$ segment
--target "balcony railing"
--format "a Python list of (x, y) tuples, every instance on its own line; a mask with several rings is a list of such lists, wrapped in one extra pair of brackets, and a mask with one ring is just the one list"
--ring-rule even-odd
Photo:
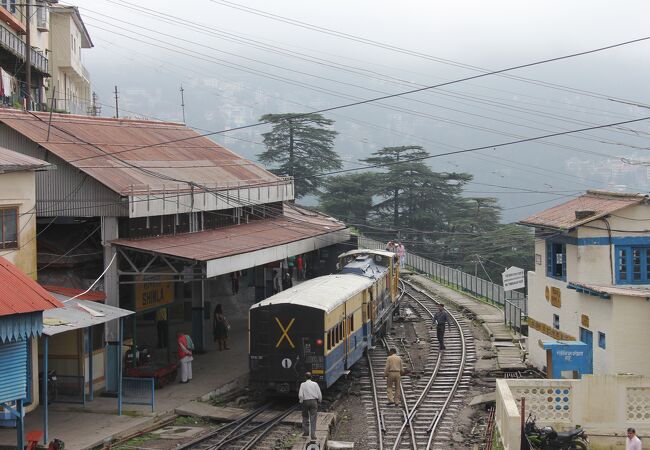
[[(12, 53), (19, 58), (25, 60), (25, 50), (26, 46), (25, 42), (3, 25), (0, 23), (0, 45)], [(40, 53), (30, 48), (31, 52), (31, 65), (43, 73), (48, 73), (48, 59)]]

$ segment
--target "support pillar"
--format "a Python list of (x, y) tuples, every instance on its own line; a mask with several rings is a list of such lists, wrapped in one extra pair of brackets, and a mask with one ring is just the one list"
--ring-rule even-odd
[(42, 405), (43, 411), (43, 443), (47, 445), (48, 441), (49, 414), (48, 389), (48, 375), (49, 341), (47, 335), (43, 335), (43, 373), (41, 389), (43, 393), (44, 404)]
[(93, 378), (93, 336), (92, 325), (88, 329), (88, 334), (89, 364), (89, 401), (93, 401), (94, 397)]
[(21, 449), (25, 448), (24, 418), (23, 399), (19, 399), (15, 401), (16, 406), (16, 410), (17, 416), (16, 420), (17, 428), (17, 448)]
[[(106, 383), (106, 391), (116, 393), (119, 375), (118, 368), (115, 363), (121, 358), (121, 347), (118, 346), (119, 324), (118, 319), (107, 323), (105, 329), (105, 338), (107, 345), (107, 364), (105, 369)], [(116, 249), (108, 243), (110, 241), (119, 238), (117, 217), (101, 217), (101, 229), (102, 243), (104, 254), (104, 269), (107, 266), (116, 254)], [(104, 281), (106, 297), (106, 304), (115, 307), (119, 307), (119, 287), (118, 264), (118, 256), (115, 260), (106, 273), (104, 277)]]
[(194, 268), (193, 275), (195, 281), (192, 282), (192, 339), (194, 343), (196, 352), (201, 353), (205, 351), (204, 332), (204, 314), (206, 291), (204, 271), (202, 265)]

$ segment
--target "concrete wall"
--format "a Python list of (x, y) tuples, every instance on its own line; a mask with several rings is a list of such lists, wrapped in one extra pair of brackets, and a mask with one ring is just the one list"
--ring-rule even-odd
[(612, 437), (621, 436), (613, 440), (619, 443), (624, 442), (625, 430), (633, 426), (641, 437), (650, 435), (650, 377), (622, 375), (604, 375), (602, 376), (587, 376), (580, 380), (497, 380), (496, 421), (505, 450), (520, 450), (521, 397), (526, 399), (525, 416), (532, 412), (536, 417), (538, 426), (550, 425), (559, 430), (570, 429), (578, 424), (585, 429), (592, 443), (591, 449), (618, 448), (611, 445)]
[(0, 206), (18, 206), (18, 212), (20, 216), (18, 222), (19, 237), (18, 241), (19, 249), (0, 250), (0, 255), (15, 265), (32, 279), (36, 279), (36, 220), (35, 197), (35, 173), (30, 171), (22, 171), (0, 174)]

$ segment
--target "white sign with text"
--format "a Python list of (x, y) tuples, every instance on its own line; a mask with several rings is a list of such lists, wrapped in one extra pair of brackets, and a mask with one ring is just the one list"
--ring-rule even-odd
[(503, 285), (505, 291), (523, 288), (525, 287), (525, 270), (514, 266), (507, 269), (502, 273)]

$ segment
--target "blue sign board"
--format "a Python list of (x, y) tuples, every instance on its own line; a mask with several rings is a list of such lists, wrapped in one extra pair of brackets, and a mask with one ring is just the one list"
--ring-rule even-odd
[(585, 343), (576, 341), (554, 341), (543, 343), (543, 347), (551, 357), (546, 359), (550, 362), (550, 377), (554, 379), (570, 379), (581, 378), (583, 375), (592, 373), (592, 367), (593, 351), (591, 346)]

